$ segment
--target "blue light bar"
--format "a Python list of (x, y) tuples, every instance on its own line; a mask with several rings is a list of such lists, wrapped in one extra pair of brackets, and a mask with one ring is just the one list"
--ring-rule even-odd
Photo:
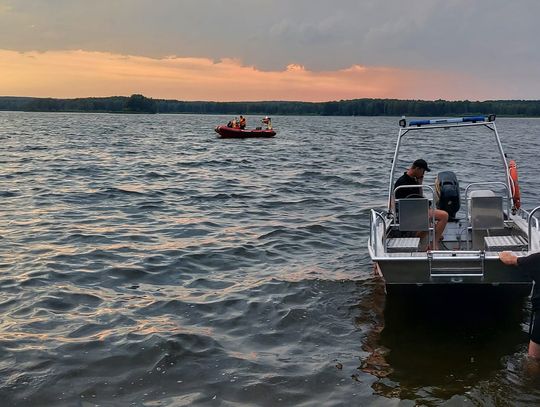
[(481, 122), (488, 121), (489, 118), (484, 116), (469, 116), (471, 117), (453, 118), (440, 119), (420, 120), (416, 120), (410, 121), (409, 125), (412, 126), (433, 125), (446, 124), (454, 123), (473, 122)]

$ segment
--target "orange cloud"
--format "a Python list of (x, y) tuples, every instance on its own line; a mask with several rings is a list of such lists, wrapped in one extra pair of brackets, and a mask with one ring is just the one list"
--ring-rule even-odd
[(148, 97), (187, 100), (236, 101), (279, 100), (327, 101), (332, 100), (362, 98), (437, 99), (476, 99), (489, 98), (494, 89), (486, 84), (478, 84), (473, 79), (446, 72), (420, 71), (383, 67), (353, 66), (343, 70), (320, 72), (314, 72), (301, 65), (291, 64), (282, 71), (261, 71), (252, 66), (245, 66), (237, 59), (224, 59), (217, 62), (210, 59), (170, 57), (162, 59), (97, 52), (75, 51), (19, 52), (0, 50), (0, 94), (7, 95), (46, 97), (73, 97), (127, 95), (140, 92)]

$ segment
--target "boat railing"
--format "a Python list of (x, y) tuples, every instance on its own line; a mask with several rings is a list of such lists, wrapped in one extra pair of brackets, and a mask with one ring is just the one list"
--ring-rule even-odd
[(432, 201), (434, 197), (435, 196), (433, 187), (432, 187), (428, 185), (420, 184), (416, 184), (418, 185), (401, 185), (394, 189), (394, 200), (396, 191), (403, 189), (421, 189), (426, 188), (430, 190), (432, 196), (431, 199)]
[[(519, 208), (515, 214), (516, 218), (513, 222), (523, 221), (525, 225), (525, 229), (528, 229), (528, 223), (529, 219), (530, 212), (522, 208)], [(531, 226), (540, 231), (540, 225), (539, 221), (537, 217), (534, 217), (530, 220), (535, 223)], [(527, 238), (529, 237), (528, 234), (528, 230), (527, 231)]]
[[(527, 223), (528, 225), (528, 250), (531, 251), (533, 250), (533, 246), (532, 230), (533, 224), (532, 226), (533, 221), (535, 224), (536, 234), (538, 237), (539, 227), (539, 223), (538, 219), (533, 215), (537, 212), (540, 211), (540, 206), (536, 206), (528, 215)], [(535, 246), (537, 246), (539, 242), (537, 240)], [(535, 250), (537, 248), (535, 247), (534, 247)]]
[(380, 223), (379, 221), (382, 221), (383, 229), (382, 242), (382, 247), (386, 247), (386, 220), (384, 216), (380, 213), (371, 208), (370, 225), (370, 245), (372, 246), (373, 250), (375, 256), (378, 256), (379, 247), (377, 239), (377, 230)]

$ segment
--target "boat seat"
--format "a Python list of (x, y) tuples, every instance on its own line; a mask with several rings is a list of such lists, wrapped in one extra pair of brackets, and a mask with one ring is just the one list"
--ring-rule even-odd
[(492, 251), (496, 252), (508, 250), (513, 251), (519, 251), (527, 249), (528, 245), (526, 240), (521, 236), (507, 235), (509, 236), (490, 236), (484, 237), (484, 243), (486, 251)]
[(398, 238), (393, 238), (387, 239), (387, 252), (391, 253), (394, 252), (415, 252), (419, 251), (420, 241), (420, 237), (402, 237)]
[(504, 226), (503, 197), (495, 195), (494, 191), (488, 190), (476, 190), (471, 193), (469, 204), (469, 212), (472, 237), (472, 248), (476, 250), (481, 250), (485, 248), (484, 238), (495, 236), (489, 236), (491, 230), (503, 230)]
[(471, 226), (473, 230), (501, 229), (504, 228), (503, 196), (496, 196), (492, 190), (478, 190), (471, 193), (470, 206), (470, 216)]
[(429, 200), (426, 198), (405, 198), (396, 200), (398, 214), (399, 230), (402, 232), (407, 232), (414, 231), (416, 232), (429, 231)]

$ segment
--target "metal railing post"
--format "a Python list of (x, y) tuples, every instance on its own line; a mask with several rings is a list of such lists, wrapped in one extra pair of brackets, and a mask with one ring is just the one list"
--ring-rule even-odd
[[(532, 221), (534, 213), (540, 210), (540, 206), (537, 206), (530, 212), (527, 220), (528, 226), (528, 250), (531, 251), (532, 249), (531, 237), (532, 227)], [(536, 228), (538, 228), (538, 222), (536, 218), (534, 218), (536, 221)]]

